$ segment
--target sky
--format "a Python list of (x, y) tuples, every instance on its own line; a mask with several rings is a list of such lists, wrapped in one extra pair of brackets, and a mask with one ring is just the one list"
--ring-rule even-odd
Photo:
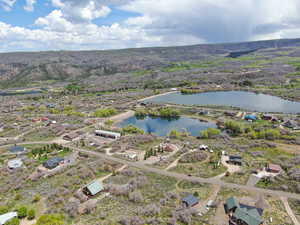
[(94, 50), (162, 46), (171, 46), (213, 43), (237, 42), (286, 38), (300, 38), (300, 0), (160, 0), (0, 0), (0, 52), (62, 50)]

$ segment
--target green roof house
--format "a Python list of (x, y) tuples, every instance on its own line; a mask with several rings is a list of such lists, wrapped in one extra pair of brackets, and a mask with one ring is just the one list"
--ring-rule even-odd
[(235, 197), (229, 197), (231, 198), (227, 199), (225, 206), (225, 210), (228, 215), (230, 212), (234, 212), (236, 209), (240, 207), (239, 203)]
[(263, 221), (261, 217), (262, 213), (263, 213), (263, 209), (258, 208), (241, 204), (239, 203), (235, 197), (228, 198), (224, 206), (225, 210), (229, 217), (229, 224), (232, 225), (263, 225)]
[(84, 187), (83, 190), (84, 193), (89, 196), (94, 196), (100, 192), (104, 190), (102, 183), (98, 180), (96, 180), (92, 182)]

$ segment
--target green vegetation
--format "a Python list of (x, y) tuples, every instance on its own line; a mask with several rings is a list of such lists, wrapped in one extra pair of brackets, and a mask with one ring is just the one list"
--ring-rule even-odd
[(4, 224), (6, 225), (20, 225), (20, 220), (18, 218), (14, 218), (9, 221)]
[(207, 128), (209, 129), (200, 132), (200, 136), (203, 138), (207, 139), (212, 138), (220, 134), (222, 132), (218, 129), (214, 128)]
[(173, 63), (169, 66), (161, 70), (164, 72), (175, 72), (179, 71), (195, 69), (202, 68), (208, 68), (212, 67), (221, 66), (221, 64), (214, 62), (201, 62), (197, 63), (187, 62), (183, 62), (179, 63)]
[(203, 92), (199, 89), (181, 89), (181, 93), (184, 94), (193, 94), (199, 93)]
[[(36, 158), (41, 162), (48, 160), (49, 155), (53, 155), (54, 152), (60, 156), (64, 156), (72, 151), (70, 148), (54, 143), (53, 144), (40, 147), (32, 149), (30, 153), (29, 154), (32, 158)], [(39, 201), (39, 200), (37, 196), (35, 196), (34, 201)]]
[(141, 70), (133, 72), (133, 75), (138, 77), (141, 76), (152, 74), (154, 72), (151, 70)]
[(64, 218), (64, 216), (59, 214), (48, 214), (46, 215), (42, 215), (38, 220), (36, 224), (37, 225), (65, 225)]
[(225, 128), (231, 130), (233, 135), (237, 136), (238, 135), (242, 134), (243, 132), (243, 125), (241, 123), (234, 121), (226, 121), (225, 124)]
[(17, 208), (18, 218), (22, 219), (27, 217), (27, 208), (24, 206), (20, 207), (18, 210)]
[(172, 108), (166, 107), (162, 108), (155, 108), (137, 109), (135, 112), (135, 116), (138, 117), (142, 118), (148, 116), (156, 117), (171, 118), (178, 118), (180, 114), (178, 110)]
[(114, 121), (112, 120), (106, 120), (105, 123), (106, 126), (112, 126), (114, 123)]
[(71, 84), (70, 84), (66, 86), (65, 85), (64, 91), (68, 93), (69, 94), (77, 95), (83, 88), (79, 85), (77, 83), (73, 83)]
[(29, 219), (27, 220), (33, 220), (35, 218), (36, 214), (34, 209), (30, 209), (28, 212), (27, 218)]
[(131, 125), (125, 126), (127, 127), (122, 128), (122, 133), (125, 134), (144, 134), (145, 132), (141, 129), (130, 124)]
[(187, 137), (189, 134), (189, 133), (184, 131), (182, 132), (181, 132), (177, 130), (171, 130), (168, 136), (175, 139), (179, 139), (183, 137)]
[(94, 112), (93, 116), (96, 117), (104, 118), (105, 116), (105, 118), (108, 117), (115, 115), (117, 112), (118, 111), (114, 108), (105, 108), (103, 109), (99, 109)]

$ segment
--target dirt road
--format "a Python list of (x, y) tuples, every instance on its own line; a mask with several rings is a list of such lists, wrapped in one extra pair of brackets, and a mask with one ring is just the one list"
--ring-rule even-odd
[(288, 214), (292, 220), (294, 224), (295, 225), (300, 225), (300, 224), (295, 215), (294, 214), (293, 210), (291, 209), (289, 205), (288, 200), (286, 197), (280, 197), (280, 198), (283, 203), (286, 210)]
[(289, 198), (296, 199), (300, 200), (300, 195), (293, 193), (288, 192), (265, 189), (243, 185), (231, 183), (228, 183), (221, 180), (208, 178), (203, 178), (191, 176), (186, 175), (159, 169), (155, 168), (149, 167), (140, 162), (130, 162), (125, 160), (112, 157), (105, 154), (91, 151), (83, 149), (73, 147), (74, 150), (92, 155), (103, 158), (107, 160), (113, 161), (126, 165), (140, 169), (146, 171), (158, 174), (165, 176), (173, 177), (177, 179), (180, 179), (189, 181), (193, 182), (206, 183), (215, 185), (219, 185), (225, 187), (231, 188), (240, 189), (251, 191), (263, 194), (267, 194), (279, 197), (284, 197)]

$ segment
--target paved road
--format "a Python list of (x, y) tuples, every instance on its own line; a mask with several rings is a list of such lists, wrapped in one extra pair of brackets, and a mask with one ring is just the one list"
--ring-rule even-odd
[(300, 200), (300, 195), (294, 193), (265, 189), (243, 185), (228, 183), (221, 180), (209, 178), (203, 178), (191, 176), (188, 176), (184, 174), (181, 174), (163, 170), (155, 168), (149, 167), (140, 162), (131, 162), (121, 159), (112, 157), (105, 154), (91, 151), (82, 149), (80, 148), (70, 147), (80, 152), (89, 154), (109, 160), (113, 161), (133, 167), (146, 171), (151, 172), (162, 175), (177, 178), (175, 179), (180, 179), (195, 182), (204, 183), (223, 186), (223, 187), (241, 189), (245, 190), (259, 193), (264, 194), (274, 195), (279, 197), (283, 197), (295, 199)]

